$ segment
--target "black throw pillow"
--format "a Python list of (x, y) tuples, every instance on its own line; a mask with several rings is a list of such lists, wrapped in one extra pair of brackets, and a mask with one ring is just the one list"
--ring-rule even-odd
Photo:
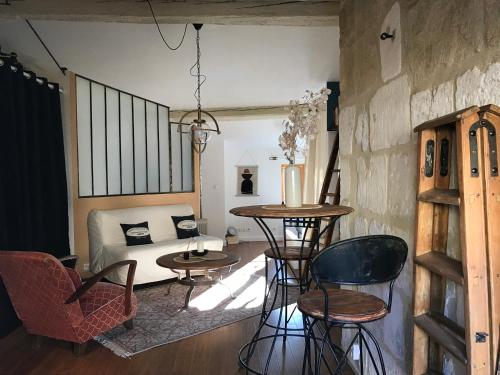
[(140, 223), (134, 224), (120, 224), (126, 239), (127, 246), (131, 246), (148, 244), (152, 244), (152, 242), (148, 225), (148, 221)]
[(197, 228), (197, 224), (195, 220), (195, 215), (189, 215), (187, 216), (171, 216), (177, 233), (177, 239), (182, 239), (200, 236), (200, 234)]

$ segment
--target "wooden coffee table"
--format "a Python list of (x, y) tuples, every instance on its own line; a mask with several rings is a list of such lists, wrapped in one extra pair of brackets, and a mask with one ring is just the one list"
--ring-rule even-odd
[[(186, 261), (183, 257), (185, 252), (179, 252), (166, 255), (160, 257), (155, 261), (159, 266), (171, 269), (178, 274), (177, 282), (182, 285), (188, 285), (189, 289), (186, 294), (183, 309), (188, 309), (191, 295), (195, 287), (201, 285), (213, 285), (218, 283), (227, 287), (227, 286), (221, 283), (223, 275), (230, 273), (230, 268), (240, 261), (240, 257), (229, 253), (218, 251), (209, 251), (205, 256), (199, 256), (193, 255), (190, 251), (190, 259)], [(203, 271), (205, 275), (192, 275), (192, 271)], [(220, 270), (229, 267), (228, 273), (223, 274)], [(179, 271), (185, 271), (186, 275), (182, 277)]]

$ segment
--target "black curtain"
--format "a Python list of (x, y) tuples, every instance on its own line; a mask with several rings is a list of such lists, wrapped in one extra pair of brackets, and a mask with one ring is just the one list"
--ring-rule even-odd
[[(19, 251), (43, 251), (59, 257), (69, 254), (67, 190), (59, 88), (57, 84), (48, 83), (46, 79), (38, 77), (32, 72), (26, 72), (14, 57), (0, 57), (0, 250)], [(0, 283), (0, 336), (5, 335), (19, 324), (2, 283)]]

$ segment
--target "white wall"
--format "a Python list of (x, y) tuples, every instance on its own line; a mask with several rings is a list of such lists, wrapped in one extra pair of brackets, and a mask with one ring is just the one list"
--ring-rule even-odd
[[(206, 151), (202, 155), (202, 200), (203, 216), (208, 219), (208, 230), (209, 234), (221, 237), (225, 235), (228, 226), (235, 226), (239, 231), (240, 239), (249, 241), (265, 240), (263, 233), (256, 223), (252, 219), (237, 217), (229, 213), (230, 208), (241, 206), (263, 204), (281, 204), (281, 164), (287, 163), (278, 144), (278, 138), (282, 131), (282, 118), (271, 119), (227, 121), (221, 121), (221, 135), (212, 138)], [(258, 196), (237, 196), (237, 165), (258, 165)], [(282, 232), (281, 221), (277, 220), (269, 220), (269, 225), (276, 235), (280, 236)], [(278, 160), (269, 160), (269, 156), (277, 156)]]
[[(205, 107), (238, 107), (283, 105), (293, 98), (300, 98), (307, 89), (317, 89), (330, 80), (339, 80), (339, 27), (230, 26), (205, 25), (202, 34), (202, 72), (209, 75), (201, 96)], [(176, 52), (166, 50), (160, 40), (154, 25), (47, 21), (33, 21), (34, 26), (62, 65), (75, 72), (104, 83), (177, 109), (191, 108), (196, 104), (193, 95), (195, 82), (188, 71), (195, 59), (194, 31), (188, 27), (185, 45)], [(229, 217), (226, 211), (235, 206), (256, 203), (280, 203), (279, 186), (279, 160), (271, 162), (262, 156), (265, 149), (276, 148), (276, 155), (281, 155), (276, 143), (282, 125), (280, 120), (233, 121), (222, 124), (223, 136), (214, 138), (203, 157), (205, 165), (216, 166), (204, 171), (204, 208), (209, 219), (209, 231), (220, 236), (224, 235), (228, 224), (251, 228), (243, 237), (254, 238), (261, 234), (251, 220), (237, 222), (235, 217)], [(18, 52), (19, 59), (26, 67), (62, 84), (65, 92), (62, 97), (68, 177), (70, 174), (70, 119), (67, 80), (59, 71), (23, 19), (0, 19), (0, 44), (3, 52)], [(224, 194), (227, 180), (228, 190), (235, 189), (234, 176), (238, 147), (250, 148), (255, 160), (261, 164), (259, 188), (262, 193), (261, 197), (229, 197)], [(183, 28), (179, 25), (161, 25), (171, 44), (178, 38)], [(69, 198), (70, 240), (73, 241), (72, 208)], [(235, 152), (225, 157), (225, 140), (228, 140), (228, 152)]]
[[(203, 105), (207, 108), (284, 105), (292, 98), (299, 97), (308, 89), (323, 86), (327, 80), (338, 80), (339, 42), (339, 27), (232, 26), (226, 25), (205, 25), (201, 31), (202, 72), (208, 76), (202, 91)], [(33, 21), (34, 26), (62, 65), (75, 72), (101, 82), (169, 106), (173, 109), (187, 109), (195, 106), (194, 92), (196, 79), (188, 73), (196, 58), (194, 27), (189, 26), (183, 46), (175, 52), (168, 50), (162, 43), (154, 24), (130, 24), (50, 21)], [(36, 65), (57, 73), (57, 69), (23, 20), (0, 19), (0, 44), (3, 50), (18, 52), (22, 61), (30, 65)], [(171, 44), (176, 44), (185, 28), (181, 25), (161, 25), (164, 35)]]

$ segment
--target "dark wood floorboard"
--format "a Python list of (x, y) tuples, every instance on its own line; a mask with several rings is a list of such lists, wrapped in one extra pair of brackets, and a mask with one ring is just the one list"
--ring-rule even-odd
[[(156, 374), (181, 375), (236, 375), (246, 373), (239, 367), (237, 359), (240, 347), (251, 339), (258, 325), (258, 317), (253, 317), (205, 333), (152, 349), (127, 359), (116, 356), (109, 350), (95, 342), (90, 342), (86, 354), (80, 357), (73, 356), (70, 344), (50, 339), (44, 338), (38, 350), (31, 350), (31, 339), (22, 327), (3, 339), (0, 339), (0, 374), (67, 374), (76, 375), (97, 374), (101, 375)], [(276, 341), (276, 351), (272, 358), (270, 374), (301, 374), (304, 338), (289, 338), (284, 346), (281, 338)], [(240, 255), (242, 259), (241, 264), (245, 264), (261, 254), (268, 244), (263, 242), (255, 242), (229, 246), (227, 250)], [(265, 363), (271, 342), (270, 340), (258, 347), (256, 359), (262, 367)], [(289, 321), (292, 327), (302, 327), (302, 322), (299, 312)], [(278, 318), (275, 311), (273, 319)], [(352, 374), (349, 370), (343, 374)]]

